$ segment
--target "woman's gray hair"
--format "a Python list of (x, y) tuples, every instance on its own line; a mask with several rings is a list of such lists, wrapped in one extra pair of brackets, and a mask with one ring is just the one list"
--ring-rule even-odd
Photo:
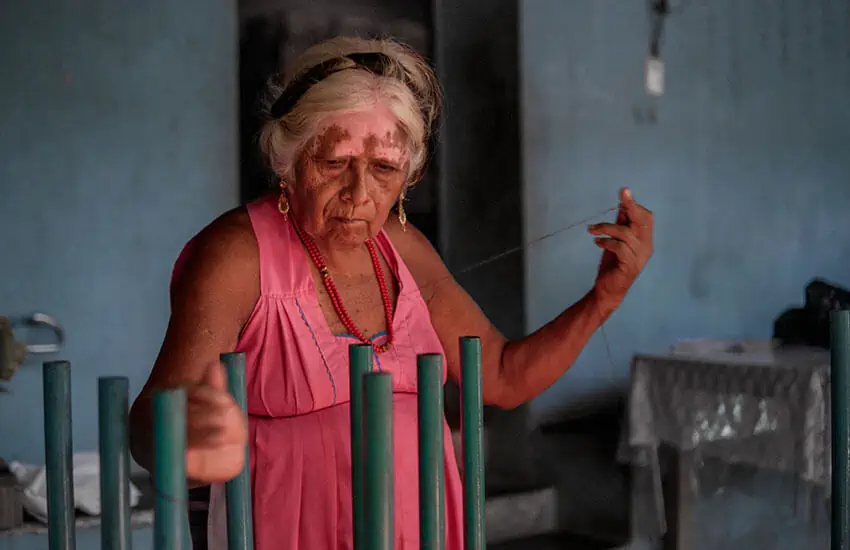
[[(396, 116), (400, 129), (406, 137), (409, 156), (409, 178), (413, 180), (421, 176), (428, 154), (428, 142), (438, 119), (442, 101), (440, 86), (433, 71), (423, 57), (407, 46), (389, 39), (371, 40), (352, 37), (339, 37), (318, 44), (308, 49), (297, 61), (288, 79), (277, 77), (270, 79), (263, 111), (266, 120), (261, 129), (259, 137), (260, 148), (270, 167), (282, 180), (294, 182), (295, 165), (305, 146), (313, 139), (322, 119), (335, 113), (372, 108), (377, 98)], [(272, 104), (281, 94), (286, 86), (306, 71), (324, 62), (356, 53), (376, 53), (383, 53), (389, 61), (383, 77), (364, 70), (343, 70), (334, 72), (308, 89), (292, 108), (280, 118), (273, 118), (270, 113)]]

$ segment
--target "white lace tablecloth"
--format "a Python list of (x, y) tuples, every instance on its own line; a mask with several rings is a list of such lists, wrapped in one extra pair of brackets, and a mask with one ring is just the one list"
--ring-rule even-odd
[(638, 355), (633, 359), (628, 408), (628, 422), (620, 449), (620, 460), (651, 469), (653, 480), (651, 494), (659, 525), (655, 527), (664, 533), (664, 504), (657, 448), (663, 443), (681, 451), (692, 451), (696, 462), (706, 458), (715, 458), (731, 464), (744, 464), (796, 475), (803, 481), (830, 489), (830, 429), (829, 354), (826, 350), (803, 348), (781, 350), (763, 346), (755, 350), (740, 346), (682, 346), (665, 356)]

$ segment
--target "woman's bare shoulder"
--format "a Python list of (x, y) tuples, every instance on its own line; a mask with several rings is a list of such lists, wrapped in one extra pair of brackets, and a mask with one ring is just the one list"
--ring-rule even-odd
[(205, 258), (226, 260), (231, 257), (245, 259), (258, 256), (257, 240), (247, 210), (243, 207), (238, 207), (224, 213), (201, 230), (193, 240), (198, 254)]
[(451, 283), (453, 280), (440, 255), (425, 235), (409, 222), (403, 229), (397, 220), (391, 218), (385, 225), (384, 229), (416, 282), (426, 303), (442, 283)]
[(237, 301), (253, 304), (259, 294), (259, 254), (257, 241), (248, 212), (245, 208), (240, 207), (224, 213), (198, 233), (187, 248), (182, 259), (182, 265), (173, 282), (173, 294), (188, 295), (196, 295), (198, 291), (207, 295), (211, 292), (226, 294)]
[(248, 214), (244, 209), (235, 209), (220, 216), (197, 234), (186, 247), (177, 262), (171, 287), (171, 314), (165, 337), (155, 365), (143, 392), (152, 387), (197, 382), (202, 379), (209, 364), (217, 359), (219, 354), (234, 349), (241, 331), (259, 297), (259, 275), (257, 246)]

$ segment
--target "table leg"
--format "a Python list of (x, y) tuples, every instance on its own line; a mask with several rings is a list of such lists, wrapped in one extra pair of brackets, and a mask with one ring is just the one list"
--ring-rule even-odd
[(667, 527), (662, 546), (663, 550), (692, 550), (693, 509), (694, 501), (696, 496), (692, 482), (694, 459), (694, 451), (682, 451), (663, 445), (658, 452), (663, 452), (662, 463), (666, 466), (663, 471), (662, 482), (664, 497), (665, 516)]

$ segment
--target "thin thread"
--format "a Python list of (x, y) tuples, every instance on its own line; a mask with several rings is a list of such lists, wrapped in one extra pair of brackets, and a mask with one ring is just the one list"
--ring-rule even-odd
[[(540, 242), (585, 224), (594, 220), (600, 216), (619, 210), (620, 206), (613, 206), (583, 219), (560, 228), (522, 244), (505, 250), (464, 267), (430, 283), (425, 284), (413, 291), (417, 291), (437, 285), (447, 280), (470, 272), (490, 264), (496, 261), (531, 247)], [(608, 361), (614, 368), (614, 355), (611, 351), (611, 345), (605, 332), (605, 320), (599, 327), (599, 332), (605, 345), (605, 351), (608, 356)]]
[(504, 250), (486, 258), (468, 265), (460, 269), (452, 271), (447, 275), (436, 280), (411, 289), (413, 293), (438, 285), (448, 280), (473, 271), (506, 257), (525, 250), (543, 241), (587, 223), (605, 214), (616, 211), (620, 208), (618, 207), (611, 207), (597, 213), (582, 220), (575, 222), (517, 246)]
[(375, 361), (375, 365), (378, 372), (383, 372), (383, 368), (381, 362), (380, 356), (373, 348), (373, 357)]
[[(603, 317), (603, 320), (599, 327), (601, 336), (604, 344), (607, 356), (609, 361), (609, 365), (614, 369), (614, 363), (613, 356), (610, 344), (605, 331), (605, 323), (608, 319)], [(603, 316), (602, 312), (599, 308), (599, 304), (597, 302), (596, 306), (597, 312), (600, 316)]]
[[(500, 259), (525, 250), (538, 243), (580, 226), (584, 225), (603, 215), (620, 210), (618, 206), (608, 208), (581, 220), (569, 224), (563, 227), (522, 244), (502, 251), (489, 257), (466, 266), (432, 282), (425, 284), (420, 287), (415, 287), (410, 292), (417, 292), (470, 272), (490, 264)], [(600, 326), (600, 331), (605, 347), (608, 359), (612, 367), (614, 366), (613, 356), (610, 344), (606, 334), (603, 322)]]
[(466, 273), (510, 255), (524, 250), (542, 241), (574, 228), (578, 226), (583, 225), (597, 218), (602, 215), (618, 210), (618, 207), (613, 207), (602, 211), (594, 215), (549, 233), (523, 244), (506, 250), (480, 261), (465, 267), (454, 273), (455, 276)]
[(329, 366), (313, 329), (306, 316), (305, 312), (300, 303), (300, 302), (296, 296), (295, 301), (296, 305), (302, 319), (309, 331), (319, 353), (323, 363), (331, 385), (333, 396), (332, 405), (335, 405), (337, 401), (337, 391), (333, 374)]

